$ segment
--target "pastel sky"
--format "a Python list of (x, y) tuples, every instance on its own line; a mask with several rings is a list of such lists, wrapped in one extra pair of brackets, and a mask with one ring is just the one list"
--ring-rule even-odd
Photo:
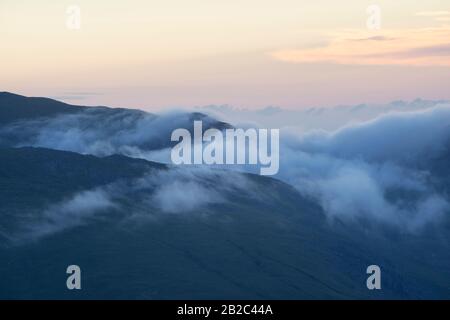
[[(31, 96), (48, 96), (74, 104), (136, 107), (151, 110), (164, 108), (230, 104), (237, 107), (256, 108), (272, 105), (289, 108), (365, 103), (382, 103), (400, 99), (409, 100), (418, 97), (426, 99), (450, 99), (450, 0), (381, 0), (377, 1), (355, 0), (275, 0), (109, 0), (0, 0), (0, 91), (10, 91)], [(67, 22), (73, 12), (66, 12), (71, 4), (80, 7), (80, 29), (68, 29)], [(380, 29), (368, 28), (367, 23), (374, 15), (367, 7), (374, 4), (380, 8)]]

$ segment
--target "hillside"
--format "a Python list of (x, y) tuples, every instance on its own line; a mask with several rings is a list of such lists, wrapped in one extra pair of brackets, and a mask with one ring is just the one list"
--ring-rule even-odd
[[(246, 178), (246, 190), (222, 187), (228, 183), (225, 176), (231, 174), (203, 176), (199, 183), (210, 189), (226, 193), (226, 201), (213, 203), (175, 214), (166, 212), (151, 202), (153, 193), (160, 190), (165, 181), (153, 180), (146, 188), (136, 189), (140, 176), (157, 177), (161, 171), (170, 172), (175, 169), (144, 161), (118, 156), (101, 158), (45, 149), (23, 148), (19, 149), (1, 149), (0, 228), (3, 237), (0, 253), (0, 298), (142, 298), (146, 299), (221, 298), (286, 299), (309, 298), (369, 298), (448, 297), (448, 284), (439, 280), (450, 277), (446, 266), (450, 261), (448, 247), (438, 247), (436, 239), (414, 239), (407, 236), (396, 236), (394, 247), (390, 235), (381, 236), (355, 227), (329, 223), (317, 205), (304, 198), (288, 185), (273, 179), (240, 173), (232, 179)], [(67, 204), (55, 207), (55, 203), (73, 204), (69, 195), (85, 190), (97, 190), (105, 184), (116, 188), (103, 188), (115, 204), (95, 214), (86, 209), (86, 203), (77, 203), (77, 210), (67, 211)], [(365, 267), (375, 262), (382, 266), (384, 289), (381, 294), (365, 289)], [(65, 268), (70, 264), (79, 264), (83, 272), (83, 290), (74, 293), (65, 289)], [(432, 253), (421, 265), (412, 262)], [(45, 234), (27, 233), (45, 228)], [(56, 229), (50, 222), (61, 224)], [(128, 188), (116, 189), (124, 184)], [(183, 175), (183, 169), (175, 175)]]
[(205, 131), (209, 128), (223, 129), (230, 128), (230, 124), (220, 121), (198, 112), (171, 112), (158, 115), (135, 109), (100, 107), (89, 107), (69, 105), (52, 99), (27, 97), (0, 91), (0, 147), (13, 147), (32, 146), (91, 154), (102, 156), (116, 154), (122, 154), (143, 157), (146, 152), (159, 149), (167, 148), (173, 145), (170, 139), (171, 132), (178, 128), (184, 128), (193, 133), (193, 121), (202, 120)]

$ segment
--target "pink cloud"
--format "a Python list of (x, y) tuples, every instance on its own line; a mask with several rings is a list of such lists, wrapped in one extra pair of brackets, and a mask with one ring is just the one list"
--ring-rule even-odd
[(393, 30), (383, 30), (374, 35), (366, 31), (348, 30), (331, 35), (332, 41), (326, 46), (318, 48), (294, 49), (281, 50), (269, 53), (272, 57), (278, 60), (294, 63), (329, 63), (355, 65), (400, 65), (423, 66), (450, 66), (450, 27), (441, 27), (437, 28)]

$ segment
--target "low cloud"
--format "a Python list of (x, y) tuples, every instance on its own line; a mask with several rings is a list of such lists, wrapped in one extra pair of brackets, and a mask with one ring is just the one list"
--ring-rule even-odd
[(343, 127), (358, 123), (365, 122), (376, 119), (377, 117), (394, 112), (399, 113), (426, 110), (436, 106), (450, 104), (450, 101), (440, 100), (436, 101), (430, 100), (424, 100), (419, 98), (411, 101), (395, 101), (385, 104), (373, 104), (343, 105), (332, 107), (319, 107), (292, 109), (287, 109), (271, 106), (261, 109), (250, 109), (236, 108), (228, 105), (220, 106), (212, 105), (198, 108), (199, 111), (209, 114), (211, 117), (234, 124), (235, 126), (242, 127), (281, 128), (288, 128), (292, 131), (294, 129), (298, 132), (303, 133), (314, 130), (335, 131)]
[[(19, 147), (24, 146), (42, 147), (47, 148), (101, 156), (106, 156), (114, 154), (120, 154), (132, 157), (152, 160), (152, 151), (170, 147), (170, 140), (171, 132), (177, 128), (191, 128), (193, 124), (193, 114), (184, 112), (173, 111), (155, 115), (138, 110), (124, 109), (113, 109), (101, 108), (89, 108), (74, 114), (64, 114), (49, 118), (41, 118), (18, 122), (0, 128), (0, 145)], [(206, 126), (213, 122), (212, 118), (200, 116)]]
[(49, 206), (40, 213), (35, 213), (23, 223), (25, 224), (14, 238), (19, 241), (32, 239), (36, 239), (71, 228), (81, 225), (94, 218), (98, 214), (112, 209), (116, 206), (113, 202), (109, 193), (101, 188), (79, 192), (71, 197)]
[[(406, 232), (418, 232), (431, 225), (438, 225), (449, 212), (449, 194), (437, 183), (446, 172), (434, 170), (434, 160), (449, 156), (450, 136), (450, 104), (443, 102), (431, 102), (417, 100), (410, 103), (397, 102), (381, 107), (366, 105), (331, 108), (314, 108), (301, 111), (288, 111), (273, 107), (262, 111), (237, 110), (227, 107), (214, 110), (224, 115), (232, 115), (239, 120), (272, 121), (272, 128), (291, 119), (302, 129), (292, 131), (289, 124), (281, 131), (280, 172), (276, 177), (296, 187), (300, 193), (317, 201), (331, 220), (352, 221), (376, 221)], [(258, 202), (258, 188), (246, 176), (232, 170), (252, 171), (246, 166), (225, 166), (226, 171), (213, 169), (207, 166), (172, 167), (168, 170), (154, 171), (130, 182), (121, 182), (76, 194), (71, 198), (44, 209), (40, 220), (34, 220), (32, 234), (39, 236), (84, 223), (104, 212), (120, 208), (125, 198), (136, 202), (130, 215), (134, 217), (152, 216), (166, 213), (175, 214), (214, 212), (213, 206), (228, 204), (231, 195), (244, 195)], [(20, 144), (45, 147), (101, 156), (118, 153), (134, 157), (163, 161), (169, 158), (170, 149), (167, 145), (172, 128), (193, 125), (190, 114), (170, 113), (158, 116), (131, 110), (110, 110), (106, 113), (93, 109), (79, 114), (29, 121), (2, 128), (0, 138)], [(321, 130), (311, 130), (321, 126)]]
[(8, 242), (18, 244), (42, 238), (72, 228), (107, 219), (118, 219), (122, 222), (148, 222), (173, 214), (191, 217), (202, 215), (215, 214), (215, 210), (210, 209), (210, 205), (219, 205), (231, 204), (230, 197), (238, 195), (258, 201), (262, 199), (257, 193), (257, 188), (243, 173), (231, 172), (204, 167), (190, 167), (176, 168), (152, 170), (143, 174), (141, 177), (129, 180), (121, 180), (89, 190), (78, 192), (67, 198), (49, 205), (42, 209), (33, 211), (21, 216), (15, 229), (4, 230), (0, 233)]
[(176, 182), (171, 182), (165, 185), (154, 193), (153, 199), (158, 207), (167, 212), (173, 213), (177, 213), (185, 211), (192, 211), (208, 204), (224, 202), (222, 196), (217, 192), (209, 190), (201, 185), (192, 181), (184, 182), (174, 181)]
[(439, 223), (442, 217), (449, 214), (450, 206), (448, 196), (444, 190), (437, 190), (434, 183), (438, 173), (432, 171), (433, 161), (450, 150), (450, 106), (441, 106), (427, 110), (418, 112), (388, 114), (369, 122), (348, 126), (334, 132), (318, 131), (305, 134), (300, 137), (285, 135), (281, 159), (279, 178), (295, 186), (300, 192), (317, 200), (331, 219), (364, 221), (371, 220), (398, 227), (406, 232), (418, 232), (428, 225)]
[(158, 209), (164, 212), (171, 213), (175, 213), (192, 212), (196, 210), (203, 209), (209, 205), (225, 203), (228, 201), (228, 195), (235, 193), (251, 195), (255, 189), (252, 183), (245, 176), (240, 173), (213, 169), (207, 167), (199, 166), (197, 167), (171, 168), (171, 170), (159, 172), (155, 175), (150, 175), (141, 179), (139, 184), (140, 188), (145, 188), (150, 185), (157, 186), (150, 199), (153, 205)]
[(405, 113), (394, 113), (381, 116), (371, 121), (354, 125), (350, 125), (331, 133), (325, 132), (312, 132), (304, 135), (301, 139), (302, 150), (312, 153), (327, 153), (342, 158), (354, 158), (358, 157), (370, 161), (393, 161), (402, 163), (407, 162), (415, 163), (426, 156), (436, 155), (448, 148), (448, 142), (450, 131), (450, 105), (444, 105), (429, 110)]

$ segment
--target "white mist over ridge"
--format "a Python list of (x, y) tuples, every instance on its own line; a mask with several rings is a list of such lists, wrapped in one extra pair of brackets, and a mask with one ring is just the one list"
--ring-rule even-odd
[[(416, 100), (410, 103), (396, 102), (383, 106), (366, 105), (293, 111), (271, 108), (261, 111), (238, 110), (231, 108), (223, 108), (219, 111), (238, 120), (230, 124), (242, 128), (280, 128), (280, 155), (279, 172), (275, 177), (296, 187), (299, 192), (316, 200), (330, 218), (348, 221), (371, 219), (396, 227), (408, 232), (417, 232), (430, 225), (437, 224), (449, 213), (449, 194), (435, 182), (446, 178), (447, 172), (433, 171), (433, 162), (440, 157), (450, 157), (450, 104), (443, 101)], [(170, 164), (171, 134), (176, 128), (192, 128), (194, 120), (193, 113), (172, 112), (156, 115), (137, 110), (94, 108), (71, 114), (63, 114), (52, 117), (23, 120), (0, 127), (0, 145), (43, 147), (99, 156), (118, 154)], [(180, 182), (173, 176), (166, 177), (167, 181), (153, 197), (154, 204), (159, 204), (162, 211), (194, 210), (199, 206), (224, 203), (220, 191), (206, 190), (197, 177), (188, 175)], [(234, 171), (257, 172), (258, 168), (250, 165), (220, 165), (219, 168)], [(219, 124), (224, 129), (227, 125), (211, 117), (201, 115), (201, 121), (213, 128)], [(215, 175), (209, 166), (200, 180), (207, 180)], [(448, 180), (443, 185), (448, 187)]]
[(20, 244), (45, 237), (72, 228), (81, 226), (113, 216), (125, 208), (123, 199), (128, 197), (133, 198), (135, 208), (130, 211), (125, 209), (125, 214), (122, 218), (121, 222), (140, 223), (157, 220), (169, 215), (184, 215), (197, 216), (201, 213), (214, 215), (214, 211), (207, 208), (212, 205), (231, 203), (230, 199), (236, 192), (241, 195), (257, 201), (264, 201), (264, 197), (257, 194), (258, 188), (251, 179), (240, 173), (216, 170), (206, 167), (191, 167), (187, 168), (173, 168), (169, 170), (151, 170), (139, 177), (128, 181), (118, 181), (91, 189), (80, 191), (55, 203), (50, 204), (42, 210), (36, 210), (22, 217), (22, 221), (13, 229), (5, 230), (0, 230), (0, 235), (13, 243)]
[(106, 156), (114, 154), (121, 154), (132, 157), (148, 159), (147, 153), (153, 150), (158, 150), (171, 145), (170, 134), (175, 128), (191, 128), (196, 117), (200, 117), (206, 126), (221, 124), (213, 119), (201, 114), (196, 114), (179, 111), (170, 111), (157, 115), (138, 110), (126, 109), (92, 108), (85, 108), (76, 113), (62, 114), (51, 117), (42, 117), (14, 122), (0, 128), (0, 145), (19, 147), (26, 146), (40, 147), (100, 156)]

